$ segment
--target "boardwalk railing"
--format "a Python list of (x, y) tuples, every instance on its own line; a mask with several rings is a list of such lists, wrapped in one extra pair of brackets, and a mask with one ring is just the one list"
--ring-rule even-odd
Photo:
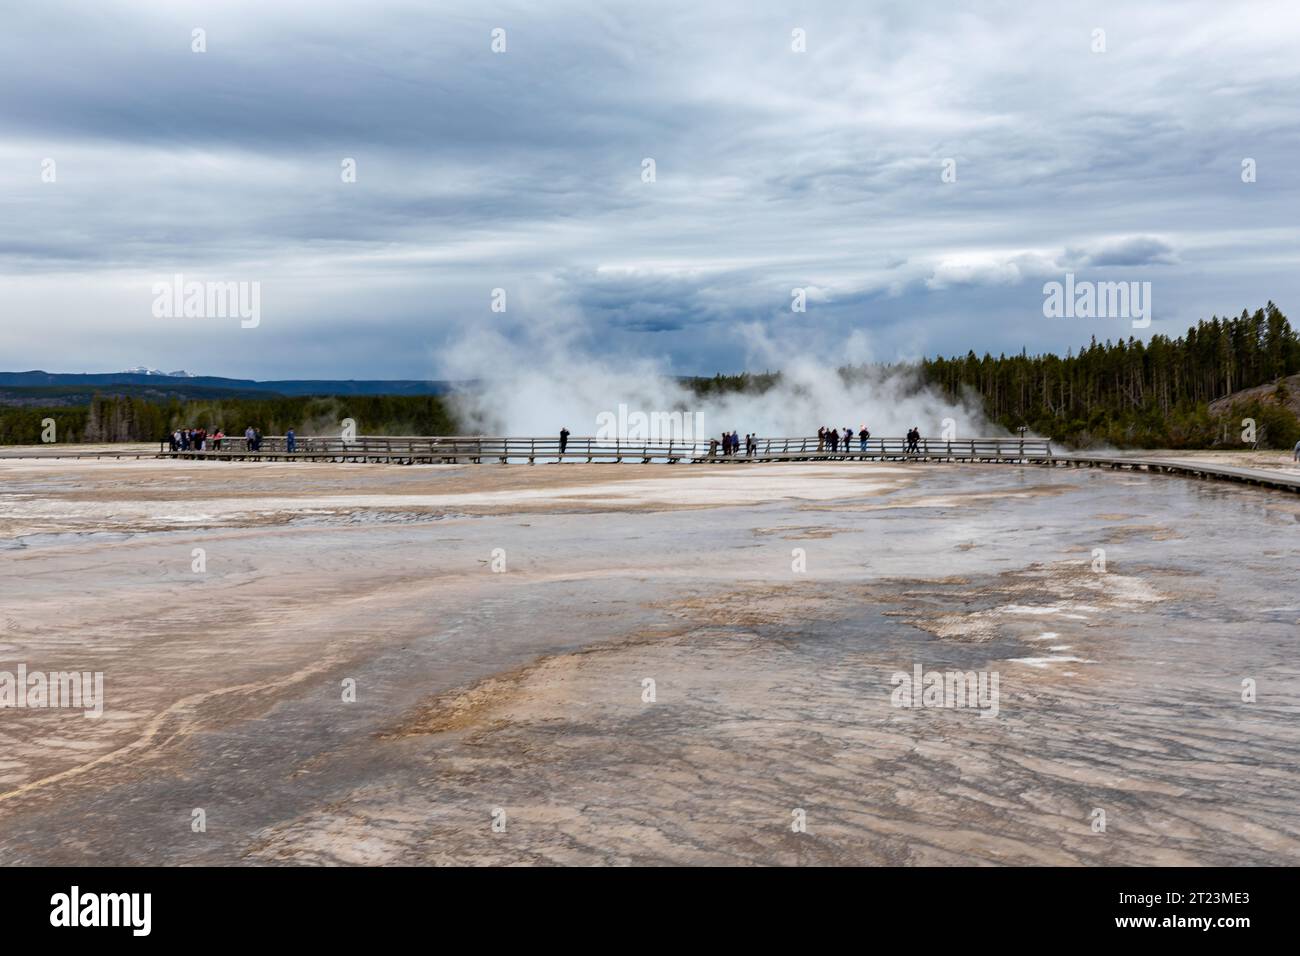
[(905, 438), (871, 438), (863, 442), (856, 438), (835, 450), (816, 437), (760, 438), (754, 451), (724, 455), (713, 442), (697, 442), (604, 440), (593, 437), (571, 437), (562, 451), (557, 437), (409, 436), (359, 436), (349, 441), (337, 437), (297, 437), (290, 453), (286, 436), (264, 436), (255, 452), (243, 438), (225, 437), (218, 445), (210, 438), (208, 451), (173, 451), (167, 441), (161, 442), (160, 457), (251, 460), (324, 460), (421, 463), (575, 461), (706, 462), (727, 463), (791, 460), (899, 460), (1040, 461), (1053, 456), (1048, 440), (1011, 438), (920, 439), (911, 452)]

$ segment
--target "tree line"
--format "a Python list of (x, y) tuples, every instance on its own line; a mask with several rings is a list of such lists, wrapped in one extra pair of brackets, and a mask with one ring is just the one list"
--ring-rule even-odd
[[(1260, 445), (1289, 448), (1300, 436), (1300, 423), (1286, 407), (1291, 396), (1282, 378), (1300, 372), (1300, 340), (1285, 316), (1271, 300), (1264, 308), (1232, 318), (1203, 319), (1177, 339), (1157, 334), (1145, 343), (1134, 338), (1098, 343), (1095, 338), (1076, 354), (975, 356), (928, 359), (920, 363), (921, 380), (953, 399), (977, 395), (990, 419), (1011, 431), (1022, 426), (1077, 448), (1099, 443), (1127, 447), (1205, 448), (1223, 444), (1240, 446), (1241, 418), (1254, 418)], [(1209, 404), (1241, 390), (1275, 383), (1277, 387), (1266, 397), (1241, 402), (1216, 416), (1210, 413)]]
[(282, 434), (291, 427), (303, 434), (337, 433), (344, 418), (354, 419), (359, 434), (386, 435), (435, 435), (456, 433), (457, 422), (446, 401), (440, 396), (309, 396), (156, 401), (129, 395), (97, 394), (85, 405), (50, 408), (0, 407), (0, 444), (41, 444), (45, 419), (54, 420), (56, 440), (61, 443), (159, 441), (178, 428), (222, 429), (228, 435), (241, 436), (246, 428), (253, 425), (265, 434)]

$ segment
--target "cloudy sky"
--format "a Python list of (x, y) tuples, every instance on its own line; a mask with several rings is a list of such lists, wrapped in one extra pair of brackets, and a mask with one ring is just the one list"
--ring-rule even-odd
[[(8, 8), (0, 50), (0, 370), (111, 371), (139, 364), (242, 377), (456, 377), (544, 350), (632, 357), (684, 374), (778, 367), (789, 354), (888, 361), (938, 353), (1060, 350), (1097, 338), (1181, 332), (1198, 318), (1276, 303), (1300, 315), (1300, 5), (1289, 2), (675, 3), (154, 2), (42, 3)], [(1151, 281), (1154, 322), (1141, 333), (1123, 319), (1044, 318), (1042, 285), (1069, 272), (1086, 281)], [(260, 283), (260, 325), (224, 317), (156, 318), (154, 284), (179, 274), (191, 281)], [(791, 312), (791, 289), (807, 289), (807, 312)], [(493, 289), (505, 289), (505, 312), (492, 311)], [(356, 160), (356, 182), (344, 182), (344, 159)], [(504, 30), (505, 52), (491, 49), (496, 28)], [(1248, 157), (1257, 181), (1242, 182)]]

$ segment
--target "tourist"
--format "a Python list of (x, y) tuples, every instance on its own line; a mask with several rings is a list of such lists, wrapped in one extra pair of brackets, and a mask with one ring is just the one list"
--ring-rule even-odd
[(718, 447), (718, 439), (710, 439), (709, 452), (709, 457), (714, 459), (717, 455)]
[(823, 427), (819, 427), (817, 434), (818, 438), (818, 446), (817, 450), (820, 452), (824, 450), (826, 434), (826, 429)]
[(559, 434), (559, 454), (562, 455), (565, 453), (570, 432), (563, 425)]
[(246, 448), (249, 452), (254, 450), (254, 430), (251, 425), (246, 428), (246, 430), (244, 434), (246, 443)]
[(296, 436), (294, 428), (289, 428), (286, 434), (286, 452), (292, 454), (296, 452)]
[(851, 427), (846, 426), (844, 430), (843, 441), (843, 448), (847, 454), (851, 449), (851, 445), (853, 434)]
[(858, 434), (860, 451), (864, 453), (867, 451), (867, 443), (870, 436), (870, 432), (865, 424), (863, 424)]
[(832, 453), (838, 452), (839, 436), (838, 431), (832, 428), (832, 429), (827, 430), (826, 435), (830, 445), (830, 449)]
[(1298, 441), (1294, 449), (1294, 454), (1293, 456), (1295, 461), (1300, 462), (1300, 441)]

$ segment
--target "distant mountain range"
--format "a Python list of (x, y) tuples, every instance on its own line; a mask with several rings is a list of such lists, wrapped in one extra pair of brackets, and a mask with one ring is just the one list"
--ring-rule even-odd
[(158, 370), (142, 367), (111, 373), (51, 373), (39, 370), (18, 372), (0, 372), (0, 387), (19, 388), (95, 388), (110, 389), (115, 386), (146, 386), (165, 389), (172, 385), (188, 391), (200, 386), (205, 392), (269, 393), (285, 396), (320, 395), (437, 395), (447, 393), (457, 383), (433, 380), (290, 380), (258, 381), (209, 376), (197, 376), (182, 370), (164, 374)]
[(174, 378), (195, 378), (195, 376), (185, 370), (181, 370), (165, 373), (160, 370), (147, 368), (149, 367), (141, 366), (125, 370), (120, 374), (135, 375), (160, 376)]

